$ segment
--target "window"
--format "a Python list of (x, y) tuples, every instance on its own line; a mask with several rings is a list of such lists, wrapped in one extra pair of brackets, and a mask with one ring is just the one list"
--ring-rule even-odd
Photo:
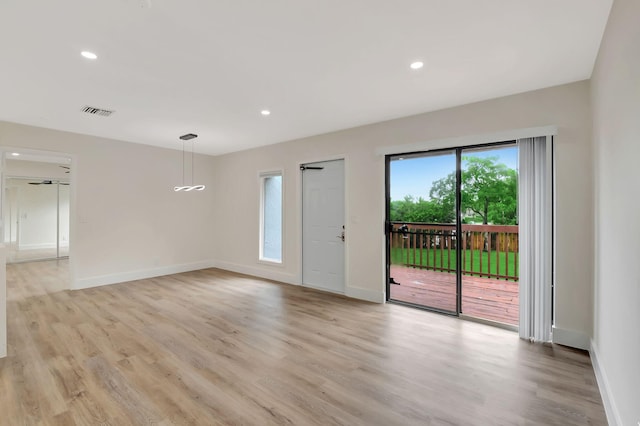
[(260, 224), (260, 260), (269, 262), (282, 263), (282, 219), (283, 215), (282, 200), (282, 172), (277, 172), (261, 173), (260, 178), (261, 189)]

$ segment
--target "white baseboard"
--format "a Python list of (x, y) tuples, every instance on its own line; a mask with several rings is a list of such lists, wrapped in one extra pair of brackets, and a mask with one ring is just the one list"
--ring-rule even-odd
[[(296, 276), (281, 270), (271, 269), (267, 267), (261, 267), (242, 265), (230, 262), (215, 260), (211, 262), (212, 267), (243, 274), (271, 280), (294, 285), (298, 285), (300, 284)], [(283, 269), (276, 266), (272, 268)]]
[(378, 292), (373, 291), (365, 289), (352, 287), (347, 287), (344, 292), (334, 291), (333, 290), (314, 285), (302, 284), (304, 287), (326, 292), (342, 295), (350, 298), (367, 301), (375, 303), (384, 303), (384, 293), (378, 294)]
[(345, 295), (349, 297), (367, 301), (377, 303), (385, 303), (385, 291), (379, 291), (381, 292), (355, 287), (347, 287), (345, 291)]
[(612, 394), (611, 393), (609, 383), (604, 369), (600, 361), (597, 347), (594, 341), (590, 340), (590, 351), (591, 359), (600, 393), (602, 398), (608, 422), (610, 426), (621, 426), (623, 425)]
[(552, 339), (554, 343), (563, 345), (588, 351), (590, 348), (590, 338), (585, 334), (581, 332), (570, 330), (558, 328), (554, 326)]
[[(229, 262), (221, 261), (215, 261), (211, 264), (217, 268), (230, 271), (272, 280), (288, 284), (297, 285), (301, 285), (299, 279), (296, 275), (274, 270), (251, 266), (241, 265)], [(347, 287), (344, 293), (336, 293), (343, 294), (348, 297), (359, 299), (376, 303), (384, 303), (385, 299), (385, 293), (354, 287)], [(320, 287), (306, 286), (307, 287), (323, 291), (331, 291)]]
[[(143, 270), (132, 271), (85, 278), (75, 280), (71, 287), (72, 290), (77, 290), (155, 277), (209, 268), (216, 268), (280, 282), (293, 285), (301, 285), (296, 275), (280, 271), (257, 267), (243, 265), (222, 261), (201, 261), (199, 262), (167, 266)], [(378, 303), (384, 303), (385, 297), (384, 292), (380, 292), (354, 287), (347, 287), (344, 293), (347, 297)], [(317, 289), (326, 291), (326, 289), (319, 288)]]
[(306, 288), (312, 289), (324, 292), (347, 296), (345, 292), (337, 291), (319, 286), (307, 284), (299, 284), (302, 286)]
[[(19, 244), (18, 246), (18, 250), (27, 250), (48, 249), (54, 249), (57, 247), (55, 243), (55, 242), (51, 243), (47, 243), (25, 244)], [(66, 247), (64, 248), (68, 247), (68, 243), (64, 243), (66, 244), (60, 244), (60, 248)]]
[(119, 283), (150, 278), (203, 269), (214, 267), (212, 261), (201, 261), (192, 263), (166, 266), (155, 268), (104, 275), (79, 279), (72, 283), (71, 290), (77, 290)]

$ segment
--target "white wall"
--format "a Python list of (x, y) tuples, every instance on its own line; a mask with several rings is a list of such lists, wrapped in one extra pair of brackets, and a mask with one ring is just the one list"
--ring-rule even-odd
[(595, 185), (595, 226), (596, 242), (595, 246), (594, 335), (592, 351), (600, 385), (611, 424), (635, 426), (640, 423), (640, 173), (640, 28), (637, 21), (640, 16), (640, 3), (636, 0), (615, 0), (592, 78), (592, 95), (596, 178)]
[[(164, 149), (112, 140), (9, 123), (0, 122), (0, 147), (51, 151), (68, 154), (72, 158), (71, 191), (72, 211), (70, 225), (72, 287), (78, 288), (123, 281), (208, 266), (212, 253), (212, 218), (216, 204), (211, 189), (202, 192), (176, 193), (172, 190), (182, 177), (181, 151)], [(196, 155), (196, 180), (212, 188), (211, 157)]]
[[(345, 156), (347, 212), (346, 235), (347, 277), (347, 293), (382, 302), (384, 295), (384, 157), (376, 154), (376, 149), (384, 147), (548, 125), (558, 125), (557, 148), (557, 315), (556, 324), (563, 343), (587, 347), (592, 331), (592, 170), (587, 165), (592, 163), (589, 82), (571, 84), (395, 120), (213, 158), (215, 180), (224, 184), (216, 188), (217, 211), (215, 233), (215, 258), (218, 266), (295, 283), (300, 281), (300, 163)], [(285, 173), (285, 222), (284, 267), (258, 264), (259, 202), (258, 171), (283, 169)]]
[[(6, 186), (17, 189), (17, 208), (18, 246), (18, 250), (50, 248), (55, 248), (57, 236), (57, 197), (57, 185), (29, 185), (30, 180), (18, 179), (7, 179)], [(7, 222), (5, 228), (14, 225)]]
[(6, 299), (6, 255), (4, 246), (0, 243), (0, 358), (7, 356), (7, 332)]
[[(30, 183), (46, 180), (57, 180), (68, 183), (70, 176), (62, 166), (68, 167), (68, 162), (61, 159), (63, 164), (44, 162), (27, 161), (15, 159), (16, 157), (8, 156), (4, 165), (5, 186), (4, 213), (5, 224), (4, 229), (4, 244), (16, 243), (18, 223), (23, 227), (20, 237), (19, 249), (56, 248), (56, 223), (58, 219), (57, 204), (58, 204), (57, 185), (31, 185)], [(68, 246), (69, 236), (69, 185), (60, 185), (60, 235), (61, 245)], [(22, 217), (18, 217), (18, 208)]]

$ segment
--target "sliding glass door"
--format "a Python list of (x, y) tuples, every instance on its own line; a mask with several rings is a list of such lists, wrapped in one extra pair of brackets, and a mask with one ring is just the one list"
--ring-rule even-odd
[(456, 249), (455, 245), (456, 225), (456, 150), (427, 154), (391, 156), (388, 160), (388, 177), (389, 199), (388, 207), (389, 229), (389, 289), (388, 294), (391, 300), (409, 304), (422, 306), (443, 312), (455, 314), (458, 310), (458, 294), (456, 278)]
[(486, 146), (387, 156), (387, 265), (388, 275), (387, 296), (389, 300), (456, 315), (463, 315), (516, 326), (518, 322), (517, 146), (513, 143), (502, 143)]
[(516, 145), (503, 145), (461, 150), (461, 176), (460, 180), (461, 206), (460, 210), (461, 226), (461, 245), (462, 268), (461, 279), (462, 303), (460, 313), (467, 316), (517, 326), (519, 317), (518, 276), (519, 267), (518, 244), (518, 168), (517, 164), (518, 150)]

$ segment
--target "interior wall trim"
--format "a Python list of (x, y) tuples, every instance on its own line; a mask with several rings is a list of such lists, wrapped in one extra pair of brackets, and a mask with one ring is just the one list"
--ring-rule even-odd
[(504, 141), (541, 136), (555, 136), (558, 132), (557, 126), (553, 125), (546, 126), (506, 130), (497, 132), (439, 139), (435, 139), (399, 145), (390, 145), (376, 148), (375, 154), (379, 156), (391, 155), (405, 153), (427, 151), (438, 149), (453, 148), (467, 146), (480, 145)]
[(71, 290), (77, 290), (138, 280), (192, 271), (214, 267), (211, 260), (204, 260), (198, 262), (179, 264), (133, 271), (90, 277), (72, 280)]
[(282, 269), (278, 263), (270, 266), (263, 263), (264, 267), (258, 267), (243, 265), (225, 261), (213, 260), (210, 267), (214, 267), (228, 271), (243, 274), (271, 280), (294, 285), (299, 285), (300, 283), (295, 275), (272, 269), (274, 268)]
[(610, 426), (622, 426), (623, 424), (612, 394), (607, 376), (601, 363), (597, 347), (593, 339), (591, 339), (590, 344), (590, 350), (589, 350), (594, 371), (599, 390), (602, 398), (607, 420)]

